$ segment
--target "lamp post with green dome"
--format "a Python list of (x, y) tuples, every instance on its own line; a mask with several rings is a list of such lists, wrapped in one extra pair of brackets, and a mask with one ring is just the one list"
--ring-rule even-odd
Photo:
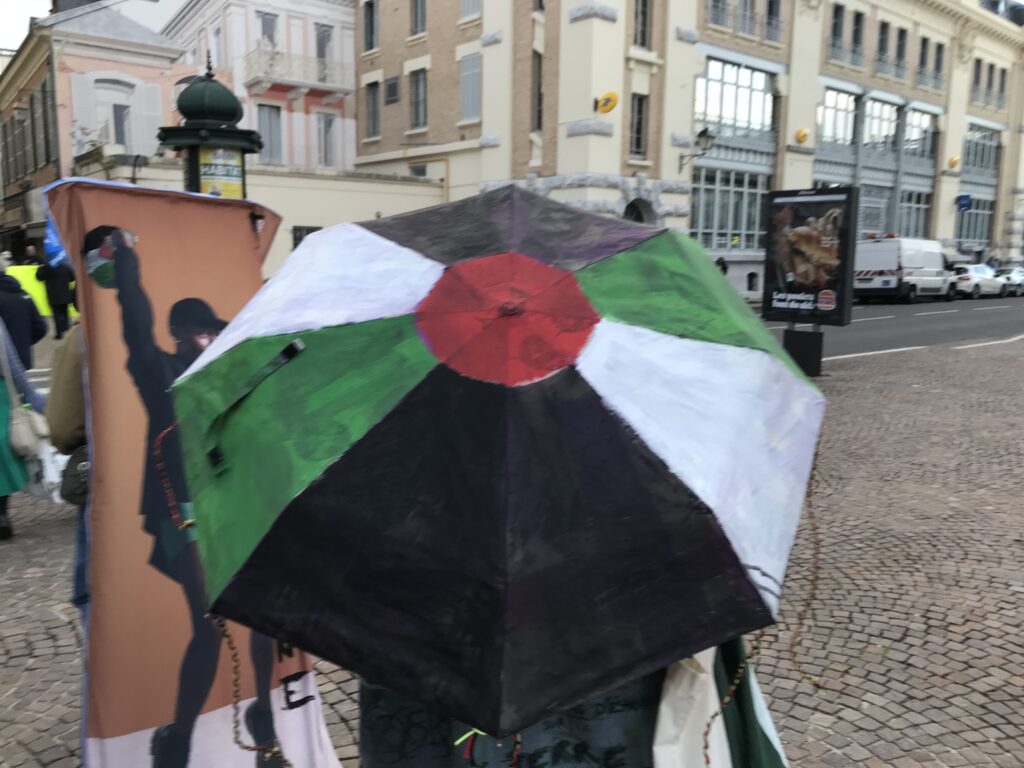
[(215, 79), (208, 60), (207, 73), (188, 85), (178, 97), (177, 108), (183, 119), (182, 125), (161, 127), (158, 136), (161, 146), (185, 152), (185, 187), (187, 191), (200, 192), (228, 198), (246, 198), (245, 155), (262, 150), (262, 139), (257, 131), (241, 129), (236, 126), (243, 116), (242, 105), (231, 91)]

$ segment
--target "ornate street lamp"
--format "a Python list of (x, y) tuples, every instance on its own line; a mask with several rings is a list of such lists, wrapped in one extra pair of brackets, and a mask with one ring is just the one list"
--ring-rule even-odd
[(185, 152), (185, 187), (187, 191), (200, 192), (228, 198), (246, 198), (245, 154), (259, 152), (263, 145), (259, 132), (236, 127), (243, 115), (242, 105), (232, 92), (214, 78), (209, 57), (207, 73), (189, 84), (178, 97), (177, 108), (184, 120), (182, 125), (161, 127), (158, 136), (161, 146)]

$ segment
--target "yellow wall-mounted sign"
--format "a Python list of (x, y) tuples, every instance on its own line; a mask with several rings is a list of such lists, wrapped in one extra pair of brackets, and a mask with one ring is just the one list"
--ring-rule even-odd
[(595, 100), (595, 111), (602, 113), (609, 113), (617, 106), (619, 98), (618, 94), (615, 92), (607, 92)]

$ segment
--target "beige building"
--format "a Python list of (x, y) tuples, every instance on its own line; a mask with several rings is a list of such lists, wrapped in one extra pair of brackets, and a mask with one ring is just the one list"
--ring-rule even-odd
[[(973, 258), (981, 249), (1006, 261), (1020, 260), (1024, 219), (1024, 155), (1021, 151), (1024, 32), (1005, 10), (958, 0), (843, 0), (706, 0), (684, 3), (665, 0), (358, 0), (356, 27), (358, 109), (357, 168), (442, 178), (446, 198), (455, 199), (510, 180), (587, 209), (682, 228), (730, 263), (729, 277), (740, 291), (759, 292), (763, 265), (762, 205), (767, 191), (853, 183), (861, 188), (859, 235), (897, 233), (939, 239)], [(605, 94), (617, 96), (617, 106), (606, 112)]]

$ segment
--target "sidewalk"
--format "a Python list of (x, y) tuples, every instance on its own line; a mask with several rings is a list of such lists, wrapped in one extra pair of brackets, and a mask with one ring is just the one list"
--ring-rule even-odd
[[(953, 352), (944, 348), (830, 363), (820, 385), (829, 399), (829, 413), (819, 459), (815, 519), (821, 536), (816, 596), (797, 647), (802, 672), (788, 652), (797, 618), (815, 578), (813, 537), (805, 517), (792, 558), (780, 626), (769, 631), (754, 663), (793, 767), (952, 768), (959, 766), (1024, 767), (1024, 634), (1024, 514), (1020, 497), (1024, 474), (1024, 411), (1019, 406), (1020, 381), (1024, 381), (1024, 345), (1007, 344)], [(65, 602), (71, 583), (73, 510), (20, 497), (12, 501), (17, 537), (0, 550), (0, 768), (76, 767), (80, 638), (75, 611)], [(349, 767), (356, 765), (354, 740), (358, 727), (354, 680), (323, 661), (317, 667), (331, 735)]]

